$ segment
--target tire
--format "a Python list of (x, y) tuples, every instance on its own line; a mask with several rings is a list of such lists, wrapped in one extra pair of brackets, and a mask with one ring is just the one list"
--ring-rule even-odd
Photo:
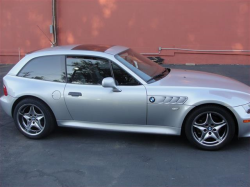
[(233, 118), (228, 111), (221, 107), (215, 106), (203, 106), (205, 107), (200, 107), (191, 112), (188, 116), (185, 125), (185, 133), (187, 138), (192, 144), (201, 149), (208, 150), (216, 150), (220, 149), (229, 143), (233, 138), (235, 134), (235, 123)]
[(28, 99), (21, 100), (17, 105), (14, 110), (14, 121), (16, 126), (21, 133), (25, 136), (32, 139), (40, 139), (45, 137), (49, 135), (54, 129), (56, 125), (55, 119), (49, 107), (41, 101), (37, 99), (30, 98), (26, 98)]

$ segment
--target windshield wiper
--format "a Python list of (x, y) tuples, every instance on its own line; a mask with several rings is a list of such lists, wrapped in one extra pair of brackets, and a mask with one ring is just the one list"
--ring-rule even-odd
[(164, 76), (164, 73), (168, 71), (167, 70), (166, 68), (164, 71), (159, 74), (158, 74), (146, 81), (147, 83), (154, 79)]

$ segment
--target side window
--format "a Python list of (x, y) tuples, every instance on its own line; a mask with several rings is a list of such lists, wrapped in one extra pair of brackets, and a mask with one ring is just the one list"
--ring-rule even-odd
[(69, 83), (77, 84), (94, 85), (100, 85), (102, 84), (102, 80), (107, 77), (112, 77), (110, 69), (110, 64), (108, 60), (96, 57), (67, 57), (66, 61), (67, 65), (67, 79)]
[(43, 57), (38, 57), (28, 62), (24, 67), (18, 74), (17, 76), (22, 77), (41, 80), (57, 82), (66, 82), (66, 77), (64, 61), (65, 61), (65, 57), (63, 56), (45, 56)]
[(116, 84), (119, 85), (125, 85), (123, 86), (128, 85), (126, 86), (140, 85), (140, 83), (133, 77), (124, 70), (114, 63), (112, 63), (112, 67), (115, 80), (116, 80)]

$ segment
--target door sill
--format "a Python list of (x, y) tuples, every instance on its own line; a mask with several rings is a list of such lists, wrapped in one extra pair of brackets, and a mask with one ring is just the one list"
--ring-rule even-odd
[(162, 126), (144, 125), (124, 124), (123, 124), (101, 123), (76, 121), (70, 120), (57, 120), (58, 126), (63, 127), (81, 128), (102, 130), (115, 131), (132, 132), (141, 133), (160, 134), (175, 135), (180, 135), (181, 133), (181, 128), (172, 127), (168, 126)]

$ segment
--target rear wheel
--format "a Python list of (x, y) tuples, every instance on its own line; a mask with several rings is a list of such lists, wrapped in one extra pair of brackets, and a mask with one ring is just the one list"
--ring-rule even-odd
[(15, 108), (14, 113), (14, 120), (17, 127), (23, 135), (24, 135), (29, 138), (36, 139), (42, 138), (50, 134), (54, 128), (55, 126), (55, 120), (53, 115), (50, 109), (42, 102), (36, 99), (29, 98), (23, 100), (19, 102)]
[(205, 106), (196, 109), (189, 115), (186, 121), (185, 126), (185, 132), (188, 139), (191, 143), (198, 147), (202, 149), (209, 150), (216, 150), (221, 148), (230, 142), (234, 136), (235, 132), (235, 125), (234, 121), (232, 117), (226, 110), (221, 107), (213, 106)]

